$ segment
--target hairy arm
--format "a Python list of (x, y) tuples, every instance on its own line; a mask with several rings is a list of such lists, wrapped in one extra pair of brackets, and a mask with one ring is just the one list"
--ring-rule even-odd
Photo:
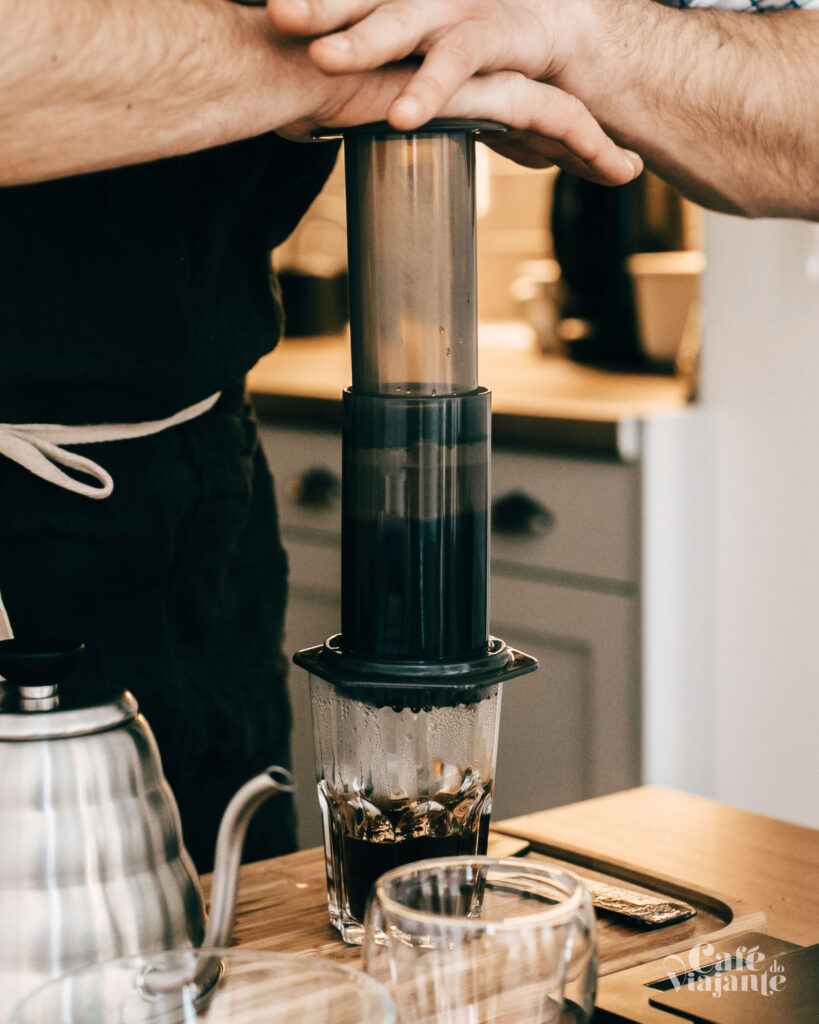
[[(287, 121), (302, 110), (299, 87), (308, 92), (319, 75), (295, 66), (296, 45), (283, 46), (271, 61), (271, 36), (259, 12), (216, 0), (69, 0), (0, 0), (0, 184), (23, 183), (185, 153), (250, 135)], [(274, 87), (278, 95), (275, 114), (265, 108)]]
[(819, 12), (787, 10), (758, 16), (721, 11), (678, 11), (644, 0), (615, 4), (602, 0), (592, 0), (597, 34), (586, 57), (575, 64), (567, 59), (556, 81), (579, 95), (617, 141), (640, 152), (646, 163), (696, 201), (719, 210), (751, 216), (793, 216), (819, 220)]
[(421, 67), (390, 109), (389, 118), (396, 127), (411, 128), (433, 116), (455, 88), (476, 72), (508, 68), (556, 85), (579, 99), (619, 144), (639, 153), (651, 167), (691, 198), (714, 209), (754, 216), (775, 215), (819, 219), (819, 11), (781, 11), (760, 16), (726, 11), (676, 10), (648, 0), (308, 0), (308, 11), (288, 0), (267, 0), (272, 20), (284, 31), (315, 37), (309, 51), (316, 65), (330, 73), (372, 66), (412, 54), (424, 57)]
[[(414, 67), (327, 75), (310, 60), (306, 42), (276, 32), (264, 10), (218, 0), (0, 0), (0, 185), (22, 184), (179, 155), (274, 130), (292, 138), (307, 139), (315, 125), (343, 126), (381, 119), (414, 72)], [(499, 118), (505, 116), (553, 137), (552, 155), (598, 181), (625, 182), (638, 170), (586, 112), (580, 127), (564, 102), (548, 112), (539, 97), (555, 88), (507, 73), (471, 81), (447, 100), (447, 112), (454, 116)]]

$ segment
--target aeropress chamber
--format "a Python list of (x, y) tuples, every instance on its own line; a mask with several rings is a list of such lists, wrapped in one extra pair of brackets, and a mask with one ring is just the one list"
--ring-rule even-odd
[(490, 123), (434, 121), (412, 133), (401, 133), (383, 123), (344, 131), (353, 384), (343, 395), (342, 538), (342, 633), (295, 655), (294, 661), (309, 672), (319, 801), (322, 811), (330, 919), (348, 943), (361, 942), (366, 895), (377, 877), (394, 866), (430, 857), (486, 852), (495, 768), (502, 682), (536, 668), (536, 661), (488, 634), (490, 393), (478, 386), (475, 248), (475, 135), (500, 128)]

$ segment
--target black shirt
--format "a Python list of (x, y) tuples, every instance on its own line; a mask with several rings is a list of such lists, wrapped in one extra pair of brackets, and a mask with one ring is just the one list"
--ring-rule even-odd
[(290, 233), (323, 184), (335, 160), (335, 144), (293, 144), (272, 133), (208, 151), (152, 163), (25, 186), (0, 189), (0, 422), (108, 422), (162, 418), (237, 380), (276, 343), (280, 328), (280, 312), (270, 285), (269, 252)]
[[(270, 134), (210, 151), (139, 166), (0, 191), (0, 422), (83, 423), (132, 422), (165, 417), (222, 389), (223, 397), (211, 412), (151, 437), (78, 447), (113, 474), (114, 494), (97, 501), (57, 488), (0, 455), (0, 589), (16, 636), (66, 636), (86, 642), (87, 654), (73, 684), (91, 688), (111, 684), (133, 690), (158, 740), (166, 775), (179, 804), (186, 844), (200, 870), (210, 869), (219, 819), (233, 791), (268, 764), (288, 764), (290, 722), (284, 683), (289, 652), (281, 652), (287, 566), (279, 538), (272, 484), (242, 390), (242, 376), (278, 339), (282, 318), (270, 278), (270, 249), (287, 236), (323, 184), (335, 158), (335, 145), (296, 145)], [(295, 842), (292, 803), (278, 796), (258, 812), (244, 845), (247, 860), (290, 851)]]

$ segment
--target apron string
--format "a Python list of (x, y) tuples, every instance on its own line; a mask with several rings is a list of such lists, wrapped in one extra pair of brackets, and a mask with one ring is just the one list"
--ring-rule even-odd
[[(105, 499), (112, 493), (114, 484), (111, 476), (103, 467), (89, 458), (65, 449), (61, 445), (75, 445), (124, 440), (152, 435), (195, 418), (209, 411), (220, 398), (222, 392), (218, 392), (164, 419), (134, 423), (120, 423), (77, 425), (45, 424), (0, 424), (0, 456), (5, 456), (45, 481), (72, 492), (94, 499)], [(13, 632), (6, 609), (0, 595), (0, 640), (13, 638)], [(66, 469), (81, 473), (95, 480), (96, 484), (84, 482), (69, 474)]]

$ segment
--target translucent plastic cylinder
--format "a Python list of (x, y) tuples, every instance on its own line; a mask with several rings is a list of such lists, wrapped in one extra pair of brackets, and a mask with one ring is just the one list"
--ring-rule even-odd
[(404, 135), (385, 128), (345, 134), (345, 147), (353, 391), (372, 394), (447, 395), (468, 393), (477, 387), (477, 359), (474, 128), (467, 125)]

